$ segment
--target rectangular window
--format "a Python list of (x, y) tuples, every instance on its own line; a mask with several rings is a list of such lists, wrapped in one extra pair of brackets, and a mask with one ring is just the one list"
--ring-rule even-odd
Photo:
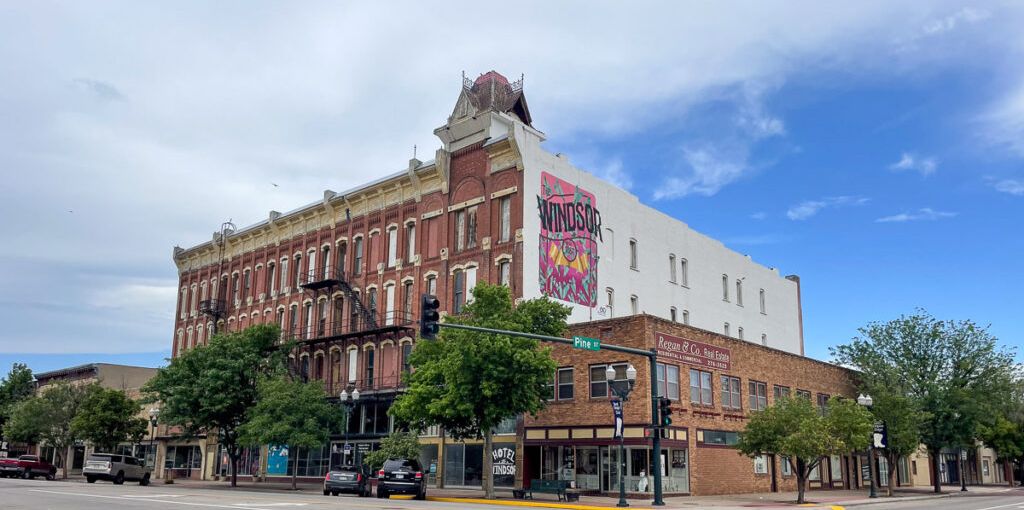
[(288, 265), (289, 261), (286, 259), (282, 259), (280, 267), (280, 276), (282, 291), (283, 291), (289, 287), (288, 276)]
[(402, 357), (402, 373), (410, 373), (411, 369), (410, 359), (413, 347), (412, 342), (403, 344), (401, 349)]
[(721, 376), (722, 394), (722, 407), (729, 409), (741, 409), (742, 404), (740, 378), (729, 376)]
[(466, 234), (466, 210), (460, 210), (455, 212), (454, 223), (455, 223), (456, 245), (456, 251), (459, 252), (466, 248), (466, 242), (465, 238)]
[(758, 455), (753, 458), (754, 470), (754, 474), (768, 474), (768, 455)]
[(807, 390), (803, 390), (797, 389), (795, 393), (796, 397), (808, 399), (806, 400), (810, 401), (811, 399), (811, 392)]
[(671, 307), (670, 310), (670, 320), (673, 322), (677, 322), (677, 310), (675, 307)]
[(477, 267), (470, 267), (465, 270), (465, 297), (466, 303), (471, 303), (473, 300), (473, 295), (472, 291), (475, 289), (477, 282)]
[(499, 283), (502, 285), (507, 287), (510, 286), (511, 270), (511, 264), (509, 260), (504, 260), (499, 263), (498, 269), (499, 277)]
[(463, 270), (455, 270), (453, 277), (453, 307), (454, 313), (461, 313), (463, 307), (465, 303), (465, 276)]
[(826, 394), (818, 393), (817, 396), (817, 405), (819, 409), (819, 414), (824, 416), (827, 411), (827, 406), (830, 395)]
[(243, 289), (242, 300), (244, 301), (250, 296), (251, 284), (251, 272), (247, 270), (244, 272), (243, 283)]
[(764, 289), (760, 289), (759, 293), (760, 313), (766, 314), (766, 294)]
[(669, 282), (676, 283), (677, 278), (676, 259), (675, 255), (669, 255), (669, 266), (670, 264)]
[(781, 399), (790, 397), (790, 388), (786, 386), (775, 385), (773, 391), (773, 395), (775, 402)]
[(426, 293), (430, 295), (437, 296), (437, 289), (436, 284), (437, 280), (436, 276), (429, 276), (426, 280)]
[(631, 311), (633, 315), (637, 315), (639, 312), (638, 297), (634, 295), (630, 297), (631, 305)]
[(675, 365), (666, 365), (660, 363), (656, 365), (657, 389), (657, 396), (662, 397), (667, 397), (672, 400), (679, 400), (679, 367)]
[(475, 248), (477, 244), (477, 206), (474, 206), (467, 209), (467, 223), (466, 230), (467, 234), (466, 245), (467, 249)]
[(289, 324), (288, 333), (291, 335), (295, 335), (299, 333), (297, 329), (298, 319), (298, 305), (292, 305), (289, 320)]
[(680, 265), (681, 273), (681, 285), (688, 288), (688, 263), (687, 259), (683, 258)]
[(500, 220), (499, 227), (499, 242), (508, 242), (511, 238), (511, 196), (504, 196), (499, 201), (499, 216)]
[(742, 282), (742, 280), (736, 280), (736, 304), (739, 306), (743, 306)]
[[(590, 398), (597, 398), (608, 397), (610, 393), (606, 376), (607, 365), (594, 365), (590, 367)], [(615, 377), (614, 381), (622, 381), (626, 380), (626, 371), (627, 365), (625, 363), (612, 365), (615, 371)]]
[(393, 325), (396, 323), (395, 302), (395, 285), (388, 285), (384, 287), (385, 293), (385, 325)]
[(398, 236), (397, 227), (388, 230), (387, 267), (391, 268), (397, 266), (398, 254)]
[(416, 231), (416, 227), (415, 223), (409, 223), (406, 227), (406, 262), (410, 264), (414, 262), (415, 255)]
[(712, 373), (694, 369), (690, 369), (690, 395), (691, 403), (700, 405), (713, 406)]
[(690, 323), (690, 315), (688, 310), (683, 310), (682, 316), (684, 325), (689, 325)]
[(764, 410), (767, 406), (767, 384), (762, 382), (752, 381), (748, 382), (749, 400), (749, 408), (752, 410)]
[(426, 246), (427, 254), (427, 258), (433, 258), (439, 256), (439, 234), (438, 232), (440, 223), (439, 218), (431, 218), (425, 221), (425, 228), (424, 232), (427, 240)]
[(299, 287), (305, 283), (302, 273), (302, 256), (297, 254), (294, 258), (294, 276), (293, 280), (296, 287)]
[(722, 300), (728, 302), (729, 300), (729, 279), (727, 274), (722, 274), (722, 291), (723, 295)]
[(570, 400), (574, 397), (573, 374), (573, 370), (572, 366), (567, 368), (560, 368), (557, 372), (557, 400)]
[(276, 267), (274, 263), (268, 263), (267, 268), (266, 279), (267, 277), (266, 288), (268, 293), (271, 297), (276, 294)]
[(403, 313), (402, 322), (408, 322), (413, 320), (413, 304), (414, 300), (413, 295), (413, 281), (408, 281), (403, 283), (402, 299), (403, 301)]
[(348, 351), (348, 368), (347, 372), (348, 378), (348, 382), (353, 383), (357, 380), (358, 358), (358, 349), (353, 348)]
[(792, 466), (790, 463), (788, 456), (780, 456), (781, 471), (783, 476), (792, 476), (793, 472), (792, 471)]
[(638, 269), (638, 263), (637, 242), (634, 238), (629, 241), (630, 255), (630, 268), (635, 270)]
[(354, 258), (353, 275), (360, 275), (362, 272), (362, 268), (364, 252), (364, 239), (361, 237), (357, 237), (354, 242)]
[(378, 317), (377, 296), (377, 288), (372, 288), (367, 290), (367, 304), (370, 315), (376, 319)]
[(737, 432), (712, 430), (700, 430), (698, 431), (703, 437), (703, 443), (711, 445), (723, 445), (732, 446), (738, 444), (739, 436)]
[(365, 366), (364, 375), (365, 375), (364, 386), (368, 387), (372, 387), (374, 379), (374, 355), (375, 353), (373, 349), (369, 349), (365, 351), (365, 358), (364, 362)]

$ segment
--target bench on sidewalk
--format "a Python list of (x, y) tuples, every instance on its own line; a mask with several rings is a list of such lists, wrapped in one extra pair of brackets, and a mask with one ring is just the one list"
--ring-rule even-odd
[(559, 501), (578, 501), (579, 493), (570, 489), (570, 481), (566, 480), (551, 480), (531, 479), (529, 489), (514, 490), (513, 494), (516, 499), (534, 499), (534, 493), (538, 493), (553, 494), (557, 495)]

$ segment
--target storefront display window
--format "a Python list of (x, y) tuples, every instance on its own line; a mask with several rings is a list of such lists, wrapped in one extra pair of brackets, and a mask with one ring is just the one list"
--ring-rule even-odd
[(172, 445), (167, 447), (165, 459), (165, 470), (172, 470), (177, 477), (186, 478), (191, 477), (193, 470), (197, 471), (201, 468), (202, 462), (202, 457), (200, 447), (195, 445)]
[[(237, 466), (237, 474), (240, 476), (251, 476), (259, 474), (260, 462), (260, 447), (252, 447), (250, 448), (243, 448)], [(216, 473), (223, 477), (231, 475), (231, 468), (230, 459), (228, 455), (227, 449), (221, 446), (217, 458), (217, 463), (215, 467)]]

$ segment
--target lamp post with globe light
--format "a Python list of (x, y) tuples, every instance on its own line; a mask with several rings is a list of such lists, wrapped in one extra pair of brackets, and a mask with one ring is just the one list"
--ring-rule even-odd
[[(869, 444), (868, 455), (869, 479), (870, 483), (869, 498), (877, 498), (877, 487), (874, 462), (875, 455), (874, 448), (874, 432), (872, 432), (872, 438)], [(873, 400), (870, 395), (860, 394), (857, 399), (858, 404), (870, 410), (873, 404)]]
[[(612, 365), (608, 365), (605, 372), (607, 382), (611, 391), (624, 405), (634, 387), (637, 376), (637, 371), (633, 365), (629, 364), (625, 371), (626, 381), (616, 380), (616, 371)], [(624, 479), (624, 472), (626, 467), (624, 449), (624, 434), (620, 434), (619, 463), (619, 498), (618, 507), (628, 507), (629, 505), (626, 500), (626, 493)]]
[[(344, 436), (343, 453), (342, 451), (343, 465), (346, 458), (349, 452), (345, 452), (345, 448), (349, 448), (348, 438), (350, 417), (360, 397), (359, 389), (353, 388), (351, 392), (349, 392), (345, 389), (342, 390), (339, 395), (339, 399), (341, 404), (345, 409)], [(353, 461), (354, 459), (354, 450), (353, 453)]]
[[(156, 452), (154, 448), (154, 442), (157, 424), (158, 424), (158, 417), (160, 412), (158, 408), (152, 407), (148, 411), (151, 430), (150, 431), (150, 439), (149, 452), (153, 455), (152, 462), (155, 469)], [(148, 463), (150, 459), (146, 459)]]

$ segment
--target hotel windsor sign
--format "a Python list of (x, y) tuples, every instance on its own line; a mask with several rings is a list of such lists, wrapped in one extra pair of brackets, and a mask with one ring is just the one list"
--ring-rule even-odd
[(731, 354), (729, 349), (692, 341), (662, 333), (655, 332), (657, 356), (673, 360), (689, 365), (727, 371), (731, 370)]

